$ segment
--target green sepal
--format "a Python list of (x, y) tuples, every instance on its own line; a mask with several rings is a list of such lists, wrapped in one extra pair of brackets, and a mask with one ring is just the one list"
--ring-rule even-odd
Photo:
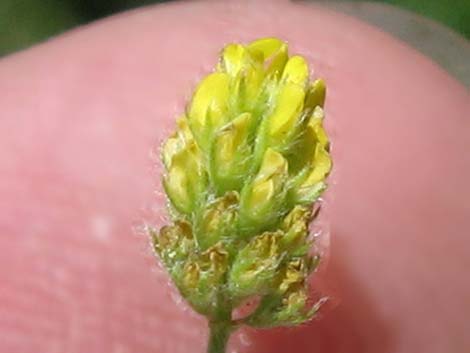
[(265, 153), (261, 166), (255, 177), (242, 189), (240, 201), (240, 210), (239, 229), (242, 234), (255, 234), (271, 228), (279, 222), (279, 217), (283, 212), (285, 198), (288, 190), (285, 187), (288, 176), (288, 167), (287, 162), (281, 154), (271, 149), (267, 149)]

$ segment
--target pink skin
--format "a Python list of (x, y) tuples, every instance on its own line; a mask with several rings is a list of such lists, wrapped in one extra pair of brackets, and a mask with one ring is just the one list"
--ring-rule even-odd
[(321, 281), (324, 292), (333, 295), (335, 306), (322, 312), (322, 318), (300, 328), (265, 332), (247, 331), (249, 346), (234, 338), (231, 345), (239, 352), (356, 353), (379, 352), (465, 352), (470, 350), (469, 324), (470, 292), (468, 279), (470, 235), (470, 156), (470, 93), (429, 60), (385, 34), (352, 19), (309, 5), (253, 2), (249, 3), (181, 3), (144, 9), (99, 22), (0, 61), (0, 196), (0, 284), (0, 351), (12, 353), (35, 352), (169, 352), (204, 352), (205, 321), (176, 304), (169, 293), (166, 275), (158, 270), (145, 238), (134, 235), (132, 225), (145, 218), (142, 208), (156, 203), (161, 214), (162, 200), (153, 193), (158, 182), (152, 173), (149, 153), (170, 129), (198, 79), (212, 68), (222, 44), (274, 35), (290, 41), (291, 51), (306, 55), (316, 73), (328, 82), (327, 121), (334, 144), (335, 170), (330, 196), (331, 238), (330, 259)]

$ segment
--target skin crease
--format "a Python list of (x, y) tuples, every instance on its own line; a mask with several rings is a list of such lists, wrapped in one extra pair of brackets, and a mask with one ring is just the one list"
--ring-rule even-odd
[(162, 225), (164, 205), (149, 154), (170, 131), (197, 81), (214, 66), (220, 47), (231, 41), (246, 42), (262, 36), (277, 36), (289, 41), (291, 53), (302, 53), (328, 85), (327, 126), (333, 140), (335, 169), (328, 198), (331, 238), (328, 263), (316, 279), (317, 289), (333, 298), (318, 319), (299, 328), (262, 331), (245, 330), (245, 339), (232, 338), (231, 349), (245, 353), (312, 352), (331, 353), (404, 352), (455, 353), (470, 351), (468, 315), (470, 308), (470, 285), (468, 281), (470, 230), (470, 155), (470, 99), (468, 91), (429, 60), (389, 36), (355, 20), (305, 3), (259, 2), (191, 2), (152, 7), (106, 19), (0, 61), (0, 251), (0, 351), (14, 353), (33, 352), (169, 352), (205, 352), (206, 321), (172, 300), (165, 273), (157, 269), (145, 237), (134, 234), (133, 226), (152, 216)]

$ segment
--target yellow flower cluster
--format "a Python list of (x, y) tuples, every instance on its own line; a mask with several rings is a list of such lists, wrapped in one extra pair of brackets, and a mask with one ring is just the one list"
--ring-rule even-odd
[(289, 56), (286, 42), (273, 38), (264, 38), (245, 45), (231, 44), (224, 48), (215, 71), (207, 76), (199, 83), (184, 115), (178, 119), (176, 132), (163, 144), (162, 157), (166, 171), (163, 180), (173, 224), (152, 233), (156, 251), (182, 294), (196, 310), (214, 320), (230, 322), (232, 309), (248, 298), (256, 296), (261, 297), (261, 302), (253, 314), (243, 319), (243, 323), (260, 327), (297, 324), (309, 319), (317, 308), (308, 306), (307, 277), (316, 266), (319, 259), (308, 254), (311, 243), (308, 227), (314, 216), (310, 210), (326, 188), (326, 180), (332, 165), (329, 149), (329, 140), (323, 126), (326, 87), (322, 80), (309, 81), (309, 67), (302, 56)]

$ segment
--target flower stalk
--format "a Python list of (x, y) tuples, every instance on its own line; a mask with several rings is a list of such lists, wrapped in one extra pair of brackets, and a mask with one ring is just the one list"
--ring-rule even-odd
[(209, 322), (209, 339), (208, 344), (207, 353), (224, 353), (226, 350), (227, 343), (230, 336), (233, 330), (233, 325), (229, 322)]
[[(264, 38), (245, 45), (229, 44), (223, 49), (216, 70), (208, 75), (199, 83), (183, 116), (178, 119), (175, 133), (166, 140), (162, 148), (162, 158), (165, 168), (163, 184), (167, 196), (171, 223), (158, 230), (149, 228), (155, 250), (179, 291), (195, 311), (207, 317), (210, 330), (208, 353), (222, 353), (232, 332), (241, 324), (262, 328), (297, 325), (312, 319), (320, 304), (310, 303), (308, 295), (308, 276), (318, 267), (319, 255), (310, 253), (313, 241), (308, 225), (319, 215), (312, 210), (327, 186), (326, 180), (332, 167), (328, 137), (323, 127), (326, 87), (323, 80), (310, 81), (307, 62), (300, 56), (289, 56), (286, 42), (273, 38)], [(258, 298), (260, 302), (251, 314), (233, 321), (232, 311), (248, 300)]]

